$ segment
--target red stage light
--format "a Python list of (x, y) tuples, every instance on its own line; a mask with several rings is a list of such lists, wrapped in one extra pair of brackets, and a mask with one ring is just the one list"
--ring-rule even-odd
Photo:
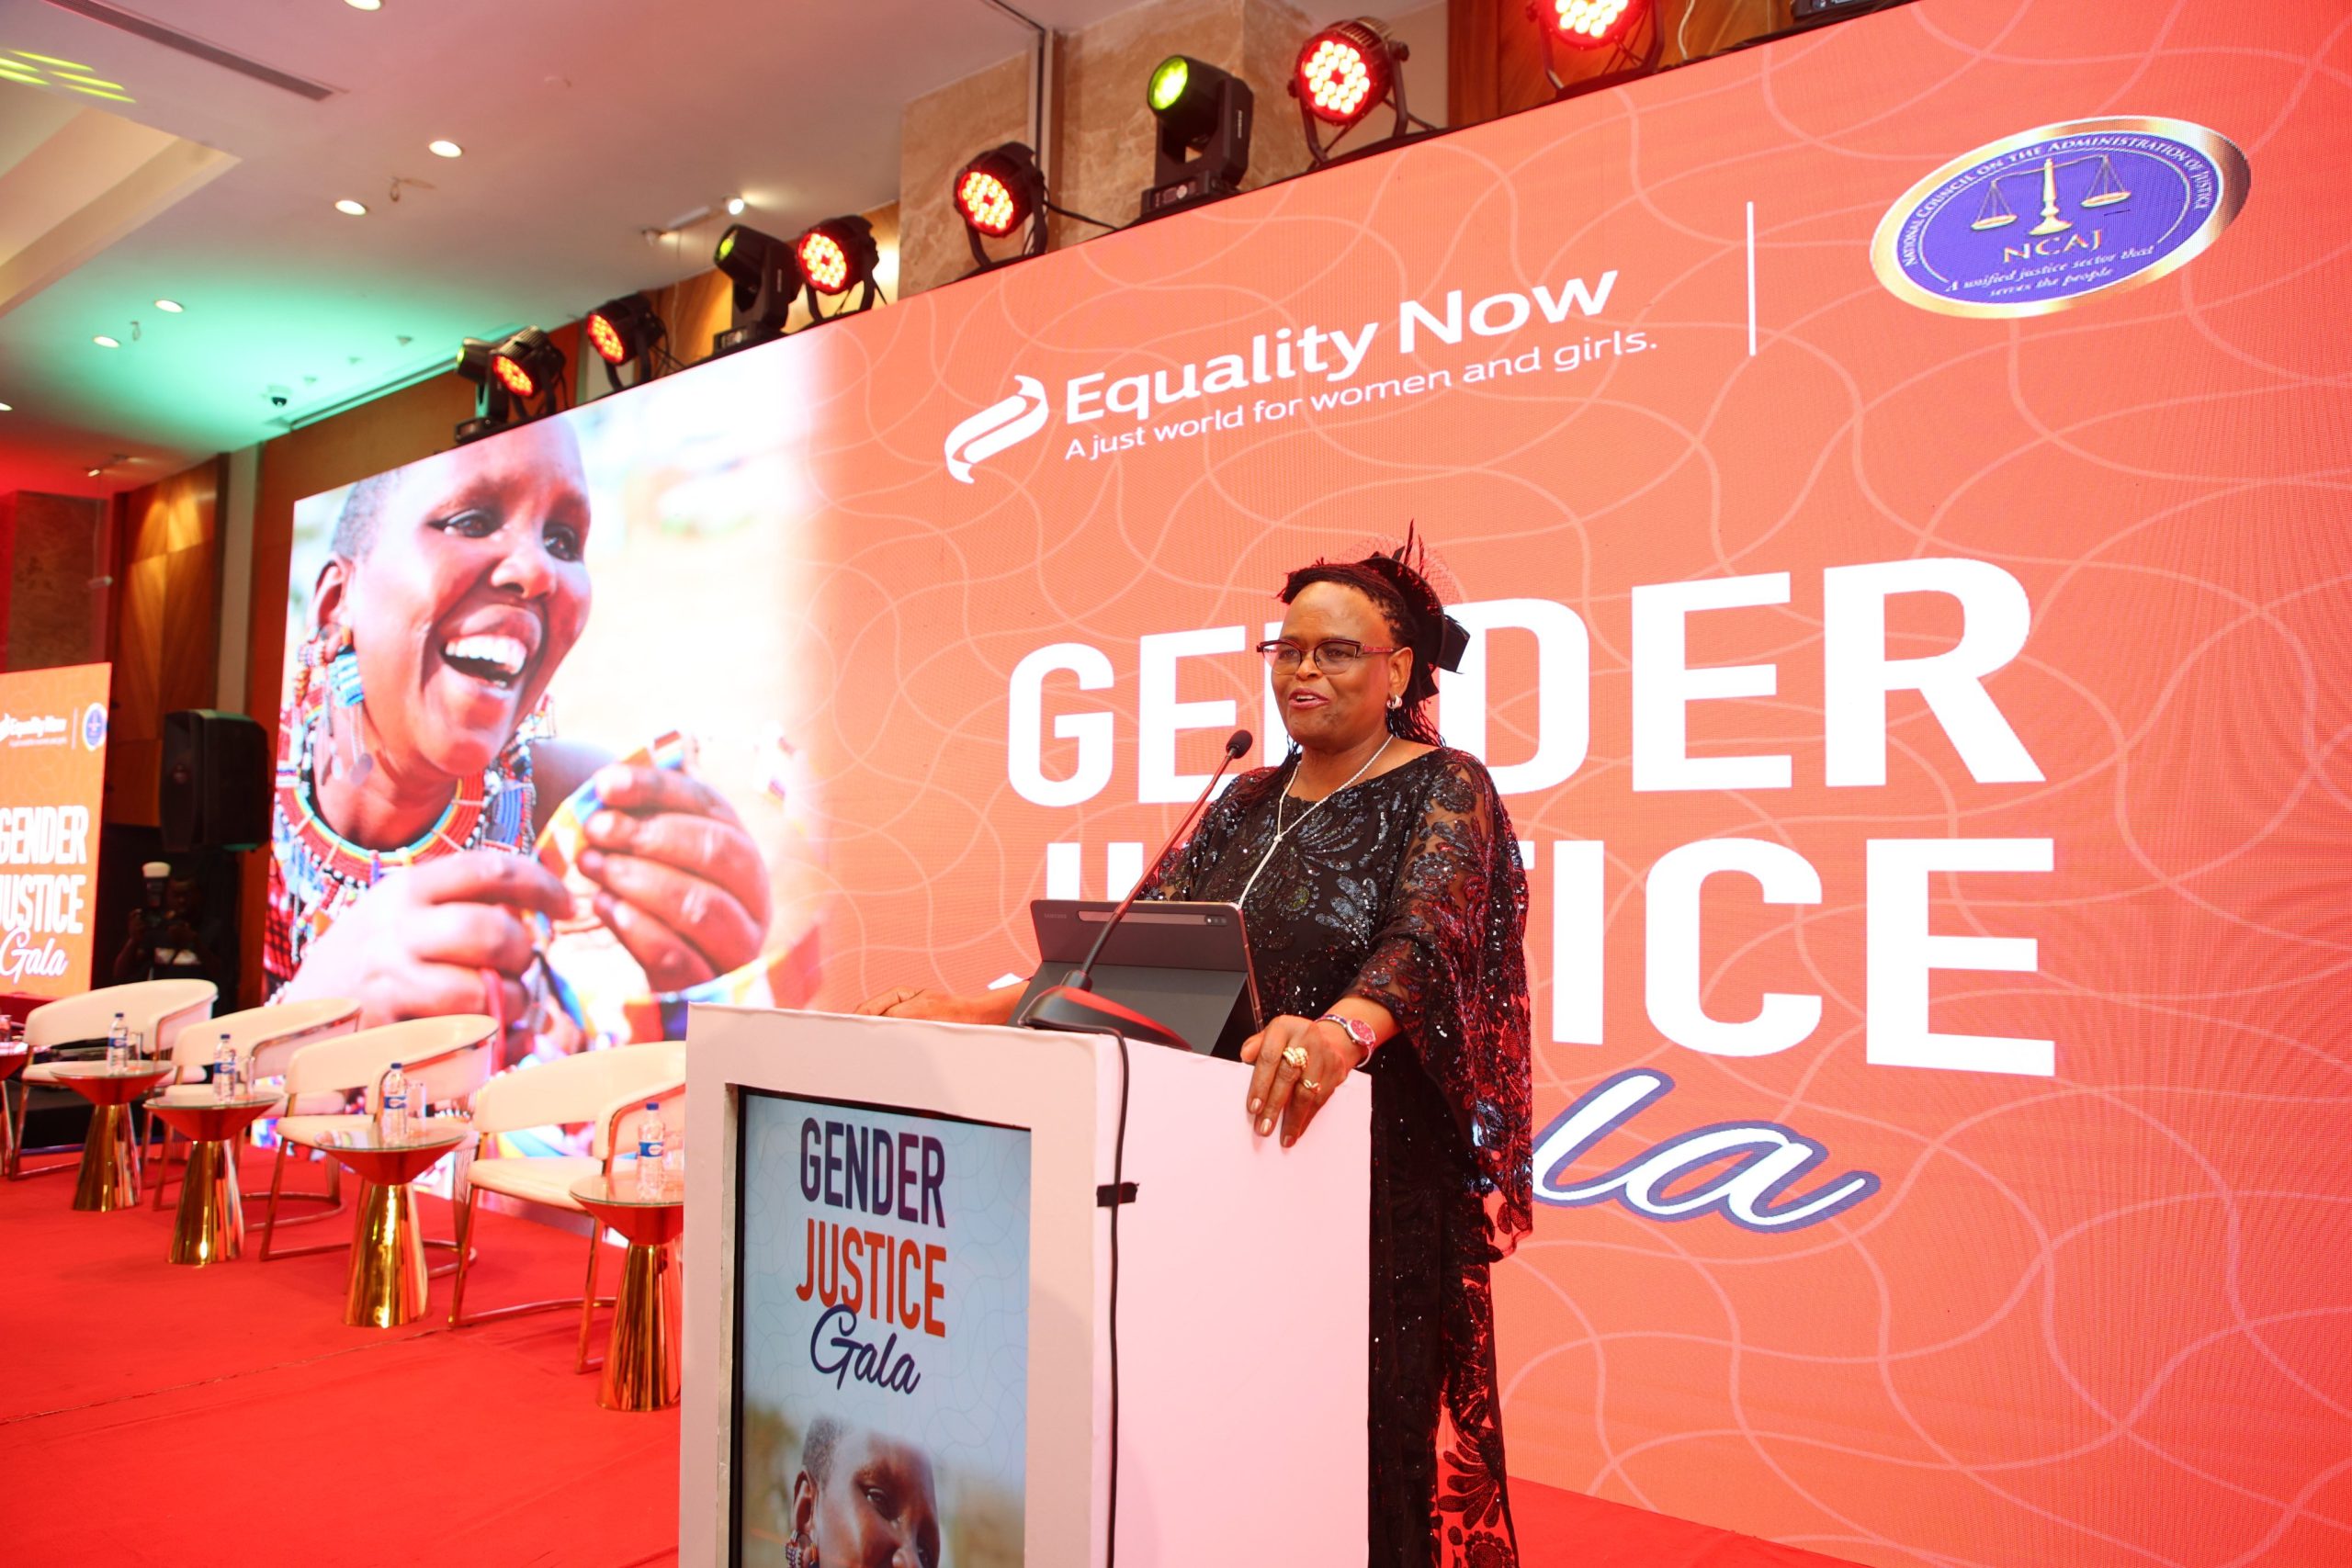
[(848, 256), (838, 241), (820, 228), (805, 233), (798, 242), (796, 254), (800, 271), (810, 287), (826, 295), (840, 295), (849, 288), (850, 265)]
[(587, 317), (586, 328), (592, 347), (607, 364), (620, 365), (631, 357), (630, 350), (621, 332), (601, 310)]
[(977, 167), (967, 170), (957, 187), (955, 198), (965, 221), (971, 227), (991, 237), (1002, 237), (1013, 231), (1022, 219), (1020, 205), (1004, 181), (988, 170)]
[(1552, 8), (1552, 30), (1560, 41), (1573, 47), (1588, 49), (1619, 41), (1629, 30), (1640, 8), (1641, 0), (1555, 0)]
[(502, 354), (492, 357), (492, 370), (502, 385), (514, 396), (527, 400), (535, 396), (537, 389), (534, 378), (520, 365)]
[(1311, 37), (1302, 49), (1296, 62), (1296, 89), (1303, 106), (1317, 118), (1340, 127), (1353, 124), (1385, 95), (1392, 69), (1389, 46), (1377, 31), (1361, 21), (1344, 21)]

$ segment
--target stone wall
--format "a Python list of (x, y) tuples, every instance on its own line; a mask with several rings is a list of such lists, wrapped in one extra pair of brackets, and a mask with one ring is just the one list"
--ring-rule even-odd
[(92, 586), (104, 542), (107, 503), (100, 500), (65, 497), (26, 491), (0, 498), (0, 533), (6, 542), (0, 554), (6, 564), (6, 668), (12, 671), (79, 664), (105, 659), (104, 600), (101, 588)]

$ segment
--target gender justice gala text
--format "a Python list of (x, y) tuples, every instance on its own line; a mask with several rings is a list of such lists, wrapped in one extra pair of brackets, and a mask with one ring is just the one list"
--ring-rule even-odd
[[(1952, 789), (2039, 783), (2044, 775), (1988, 685), (2025, 648), (2032, 612), (2024, 585), (1996, 564), (1954, 557), (1831, 566), (1818, 579), (1822, 784), (1838, 790), (1886, 785), (1890, 702), (1900, 693), (1924, 705), (1960, 764)], [(1939, 971), (2037, 972), (2038, 942), (2029, 933), (1964, 934), (1930, 929), (1934, 890), (1953, 878), (2053, 870), (2051, 837), (1870, 836), (1863, 847), (1864, 1060), (1872, 1066), (2044, 1077), (2056, 1073), (2056, 1043), (2047, 1039), (1938, 1032), (1930, 1024), (1929, 978)], [(1622, 1073), (1587, 1093), (1538, 1134), (1537, 1196), (1558, 1205), (1614, 1201), (1657, 1220), (1715, 1213), (1747, 1229), (1778, 1230), (1821, 1222), (1870, 1196), (1878, 1178), (1851, 1170), (1801, 1192), (1796, 1187), (1828, 1154), (1820, 1143), (1771, 1121), (1709, 1127), (1661, 1144), (1593, 1181), (1567, 1182), (1558, 1174), (1674, 1087), (1668, 1073)], [(1792, 574), (1775, 572), (1634, 586), (1628, 628), (1611, 627), (1610, 645), (1630, 648), (1631, 696), (1623, 749), (1634, 793), (1767, 792), (1793, 786), (1793, 757), (1785, 751), (1697, 752), (1690, 741), (1693, 710), (1712, 702), (1783, 696), (1780, 663), (1700, 664), (1688, 654), (1694, 621), (1792, 604)], [(1712, 1056), (1748, 1059), (1791, 1051), (1817, 1033), (1825, 1010), (1818, 991), (1767, 990), (1752, 1018), (1714, 1017), (1702, 1003), (1702, 919), (1708, 902), (1742, 897), (1773, 906), (1821, 906), (1824, 878), (1804, 852), (1776, 838), (1734, 835), (1695, 839), (1657, 855), (1644, 876), (1643, 989), (1647, 1022), (1672, 1044)], [(1575, 608), (1552, 599), (1473, 601), (1453, 608), (1474, 635), (1462, 670), (1442, 681), (1439, 722), (1448, 744), (1486, 756), (1489, 634), (1532, 636), (1537, 716), (1533, 754), (1489, 768), (1507, 797), (1556, 788), (1587, 766), (1593, 735), (1591, 632)], [(1009, 689), (1008, 774), (1013, 791), (1038, 806), (1069, 808), (1092, 802), (1109, 787), (1124, 737), (1108, 694), (1120, 678), (1110, 649), (1067, 640), (1033, 650), (1013, 668)], [(1242, 655), (1271, 623), (1147, 633), (1121, 653), (1135, 682), (1133, 750), (1140, 804), (1182, 803), (1207, 780), (1176, 768), (1181, 736), (1230, 730), (1241, 717), (1233, 699), (1180, 699), (1188, 663)], [(1565, 839), (1520, 846), (1532, 875), (1551, 876), (1551, 1039), (1558, 1043), (1603, 1044), (1606, 842)], [(1958, 612), (1959, 634), (1933, 654), (1897, 656), (1888, 637), (1888, 602), (1905, 595), (1939, 595)], [(1083, 845), (1056, 842), (1046, 848), (1049, 895), (1075, 897)], [(1113, 856), (1103, 893), (1115, 897), (1142, 872), (1139, 842)], [(1261, 692), (1265, 761), (1279, 760), (1282, 730), (1269, 679)]]
[(34, 979), (54, 979), (66, 974), (69, 958), (58, 938), (85, 935), (89, 877), (90, 862), (90, 811), (83, 806), (0, 807), (0, 984)]
[[(922, 1379), (913, 1338), (902, 1348), (899, 1333), (945, 1337), (947, 1247), (935, 1238), (946, 1235), (946, 1145), (936, 1136), (857, 1122), (804, 1117), (799, 1130), (798, 1177), (801, 1198), (812, 1207), (805, 1222), (805, 1266), (794, 1294), (824, 1306), (812, 1329), (809, 1354), (813, 1370), (841, 1389), (853, 1381), (894, 1393), (913, 1393)], [(831, 1210), (839, 1218), (820, 1217), (819, 1209)]]

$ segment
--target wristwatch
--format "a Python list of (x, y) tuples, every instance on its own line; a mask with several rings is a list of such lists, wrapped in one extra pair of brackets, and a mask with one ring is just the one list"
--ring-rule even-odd
[(1369, 1057), (1378, 1043), (1374, 1026), (1365, 1021), (1335, 1012), (1326, 1012), (1316, 1021), (1336, 1024), (1348, 1033), (1360, 1047), (1365, 1058)]

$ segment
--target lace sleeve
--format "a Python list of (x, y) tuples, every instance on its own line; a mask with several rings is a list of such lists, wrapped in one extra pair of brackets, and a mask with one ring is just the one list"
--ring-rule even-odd
[(1532, 1224), (1530, 1007), (1523, 945), (1527, 889), (1507, 812), (1485, 768), (1467, 754), (1450, 753), (1399, 863), (1379, 931), (1349, 991), (1387, 1008), (1403, 1031), (1384, 1051), (1408, 1046), (1445, 1099), (1470, 1151), (1476, 1183), (1498, 1256), (1508, 1255)]

